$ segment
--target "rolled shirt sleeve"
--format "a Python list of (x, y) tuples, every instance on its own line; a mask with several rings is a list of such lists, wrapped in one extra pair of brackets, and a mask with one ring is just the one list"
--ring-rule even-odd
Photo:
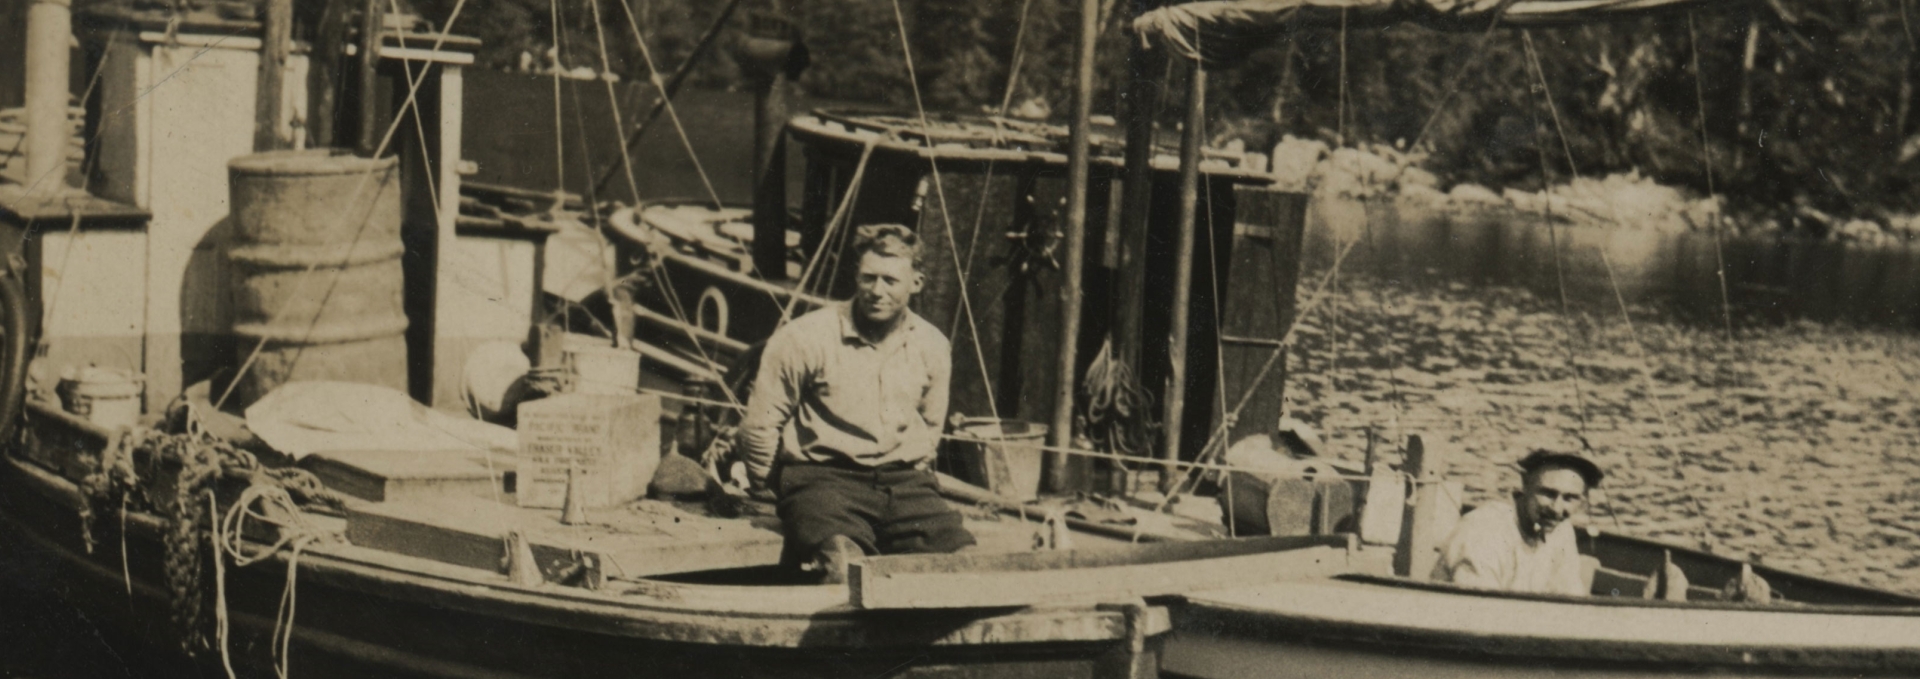
[(798, 380), (795, 373), (799, 363), (799, 348), (789, 335), (776, 332), (765, 348), (740, 431), (749, 481), (752, 487), (764, 487), (781, 444), (782, 430), (792, 417), (798, 397)]
[(926, 441), (922, 444), (927, 450), (925, 459), (931, 459), (944, 429), (949, 407), (952, 362), (949, 342), (935, 331), (929, 330), (925, 355), (928, 373), (928, 383), (922, 396), (919, 411), (926, 425)]

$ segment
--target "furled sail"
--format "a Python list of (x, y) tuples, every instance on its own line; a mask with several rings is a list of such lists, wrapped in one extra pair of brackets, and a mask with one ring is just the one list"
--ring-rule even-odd
[(1188, 59), (1202, 59), (1209, 64), (1226, 64), (1295, 27), (1340, 25), (1343, 13), (1348, 26), (1377, 26), (1401, 23), (1417, 23), (1439, 29), (1486, 29), (1497, 15), (1502, 25), (1531, 26), (1594, 22), (1707, 3), (1717, 0), (1210, 0), (1162, 7), (1139, 16), (1133, 23), (1134, 31), (1144, 42)]

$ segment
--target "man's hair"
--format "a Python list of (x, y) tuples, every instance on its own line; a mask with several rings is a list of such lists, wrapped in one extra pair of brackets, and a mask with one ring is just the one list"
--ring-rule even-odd
[(917, 234), (900, 224), (868, 224), (857, 228), (853, 245), (853, 252), (856, 259), (870, 252), (887, 257), (904, 257), (909, 259), (917, 271), (921, 269), (921, 249)]

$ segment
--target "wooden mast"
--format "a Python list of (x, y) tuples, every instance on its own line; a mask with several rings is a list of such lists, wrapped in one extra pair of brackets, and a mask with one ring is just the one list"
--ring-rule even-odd
[(363, 157), (374, 157), (380, 141), (377, 128), (378, 110), (378, 59), (383, 19), (379, 0), (367, 0), (363, 7), (361, 32), (359, 86), (356, 155)]
[[(1099, 0), (1080, 0), (1081, 19), (1077, 41), (1075, 82), (1068, 154), (1068, 187), (1064, 273), (1065, 279), (1060, 289), (1062, 315), (1057, 366), (1056, 397), (1049, 442), (1055, 448), (1067, 448), (1072, 442), (1074, 399), (1077, 384), (1078, 344), (1081, 325), (1089, 172), (1091, 98), (1093, 91), (1095, 48), (1098, 26)], [(1049, 454), (1048, 475), (1050, 489), (1057, 492), (1066, 490), (1069, 461), (1067, 453)]]
[(1194, 60), (1191, 67), (1186, 117), (1181, 141), (1179, 186), (1180, 196), (1174, 286), (1169, 334), (1169, 352), (1170, 369), (1163, 410), (1164, 444), (1161, 456), (1167, 465), (1161, 481), (1162, 490), (1170, 488), (1176, 476), (1175, 463), (1179, 458), (1185, 401), (1187, 346), (1198, 196), (1200, 147), (1204, 140), (1206, 71), (1200, 61)]
[(265, 6), (260, 60), (257, 79), (256, 110), (253, 151), (260, 152), (292, 148), (294, 144), (290, 134), (283, 133), (280, 123), (283, 117), (286, 64), (291, 47), (292, 11), (292, 0), (268, 0)]

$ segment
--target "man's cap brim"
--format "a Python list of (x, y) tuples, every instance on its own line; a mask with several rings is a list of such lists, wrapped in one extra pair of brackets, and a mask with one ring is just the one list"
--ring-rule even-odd
[(1604, 478), (1604, 473), (1597, 464), (1577, 454), (1539, 450), (1535, 450), (1517, 463), (1523, 473), (1530, 474), (1543, 467), (1561, 467), (1573, 470), (1581, 476), (1589, 488), (1598, 487)]

